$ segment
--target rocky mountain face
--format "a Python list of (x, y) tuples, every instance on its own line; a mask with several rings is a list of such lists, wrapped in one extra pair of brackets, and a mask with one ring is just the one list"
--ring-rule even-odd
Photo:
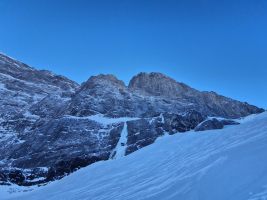
[(129, 87), (112, 75), (100, 75), (91, 77), (84, 83), (80, 85), (62, 76), (58, 76), (49, 71), (37, 70), (0, 53), (0, 184), (6, 184), (31, 185), (45, 183), (62, 177), (80, 168), (101, 160), (115, 159), (121, 156), (127, 155), (154, 142), (160, 136), (193, 130), (197, 131), (221, 128), (225, 125), (237, 124), (234, 119), (257, 113), (263, 112), (263, 109), (219, 95), (214, 92), (201, 92), (159, 73), (141, 73), (132, 78)]

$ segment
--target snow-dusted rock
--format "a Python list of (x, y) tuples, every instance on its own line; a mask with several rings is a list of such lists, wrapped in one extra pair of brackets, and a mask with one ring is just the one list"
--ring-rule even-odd
[(227, 118), (237, 118), (248, 115), (254, 113), (263, 112), (263, 110), (249, 104), (241, 102), (219, 95), (214, 92), (201, 92), (190, 87), (183, 83), (176, 82), (176, 81), (160, 73), (140, 73), (133, 78), (130, 82), (129, 87), (131, 91), (136, 92), (143, 95), (151, 97), (155, 97), (161, 99), (169, 104), (167, 107), (168, 113), (171, 106), (173, 114), (183, 110), (195, 110), (205, 115), (212, 116), (219, 116)]
[(229, 125), (236, 125), (241, 124), (235, 120), (226, 119), (208, 118), (208, 119), (202, 122), (195, 127), (195, 131), (201, 131), (217, 129), (222, 129), (224, 126)]
[[(193, 130), (209, 116), (217, 116), (227, 118), (238, 118), (264, 111), (257, 107), (221, 96), (213, 92), (201, 92), (159, 73), (141, 73), (134, 77), (128, 86), (112, 75), (103, 75), (93, 76), (80, 86), (76, 83), (66, 78), (44, 70), (37, 70), (4, 55), (0, 54), (0, 183), (6, 183), (10, 182), (22, 185), (27, 185), (43, 183), (62, 177), (80, 168), (101, 160), (114, 159), (124, 156), (153, 143), (157, 138), (167, 134), (172, 134)], [(216, 126), (210, 126), (213, 130)]]

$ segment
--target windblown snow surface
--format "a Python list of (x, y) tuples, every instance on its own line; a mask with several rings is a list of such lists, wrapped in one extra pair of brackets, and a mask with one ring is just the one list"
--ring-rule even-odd
[(170, 136), (168, 135), (158, 139), (154, 144), (140, 150), (128, 156), (113, 160), (99, 162), (78, 171), (60, 180), (39, 188), (35, 187), (33, 191), (10, 194), (3, 193), (8, 189), (2, 186), (1, 191), (2, 199), (39, 200), (149, 200), (263, 200), (267, 199), (267, 112), (243, 121), (241, 125), (233, 126), (229, 126), (221, 130), (217, 130), (198, 132), (191, 132)]

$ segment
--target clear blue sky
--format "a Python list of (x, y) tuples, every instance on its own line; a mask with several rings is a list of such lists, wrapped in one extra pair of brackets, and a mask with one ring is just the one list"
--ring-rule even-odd
[(0, 51), (39, 69), (47, 69), (66, 76), (80, 83), (86, 80), (92, 75), (103, 73), (112, 73), (127, 83), (132, 76), (141, 71), (155, 71), (164, 73), (176, 79), (200, 90), (212, 90), (224, 95), (243, 101), (267, 108), (267, 0), (173, 0), (82, 0), (0, 0)]

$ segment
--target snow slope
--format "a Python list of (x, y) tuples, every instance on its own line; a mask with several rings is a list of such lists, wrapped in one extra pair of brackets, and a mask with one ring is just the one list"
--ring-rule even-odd
[(154, 144), (140, 150), (126, 157), (119, 159), (96, 163), (88, 167), (82, 169), (60, 180), (43, 187), (38, 188), (33, 191), (4, 196), (0, 193), (2, 199), (39, 200), (105, 200), (109, 199), (114, 200), (163, 200), (262, 200), (267, 199), (267, 114), (266, 112), (245, 121), (240, 125), (227, 127), (221, 130), (215, 130), (200, 132), (192, 132), (184, 134), (178, 134), (171, 136), (164, 136), (158, 139)]

